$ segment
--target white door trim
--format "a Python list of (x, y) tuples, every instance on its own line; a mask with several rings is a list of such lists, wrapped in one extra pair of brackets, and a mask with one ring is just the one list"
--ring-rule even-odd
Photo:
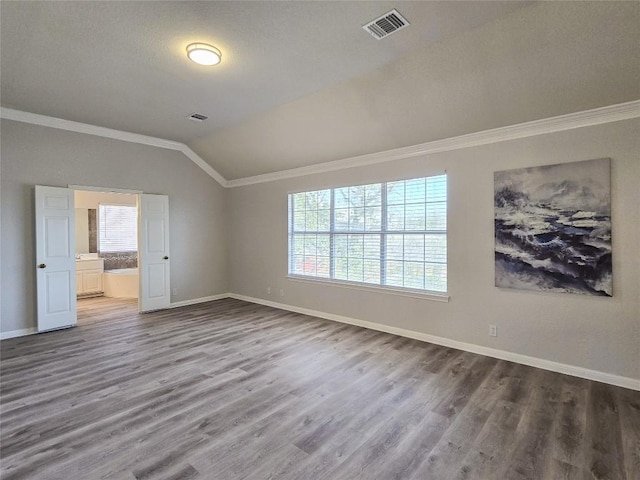
[(141, 190), (136, 190), (113, 188), (107, 187), (91, 186), (75, 185), (69, 184), (68, 188), (73, 190), (88, 191), (93, 191), (105, 193), (110, 193), (133, 194), (140, 194), (144, 192)]

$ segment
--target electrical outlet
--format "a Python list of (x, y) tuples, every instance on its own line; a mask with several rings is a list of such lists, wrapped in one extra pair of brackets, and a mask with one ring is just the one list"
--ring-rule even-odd
[(271, 286), (267, 287), (267, 294), (269, 294), (270, 296), (271, 292), (271, 287), (269, 287)]
[(497, 326), (495, 325), (489, 325), (489, 335), (493, 337), (497, 337)]
[(284, 297), (284, 290), (282, 289), (280, 289), (280, 297)]
[(172, 291), (172, 295), (175, 295), (173, 296), (177, 295), (177, 288), (173, 288)]

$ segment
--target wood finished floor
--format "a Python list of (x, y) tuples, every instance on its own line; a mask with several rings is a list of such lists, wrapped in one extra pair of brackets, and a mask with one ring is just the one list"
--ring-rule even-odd
[(79, 326), (73, 329), (1, 341), (0, 439), (1, 479), (30, 479), (213, 479), (217, 480), (256, 479), (334, 480), (347, 479), (496, 479), (640, 479), (640, 393), (361, 328), (230, 299), (143, 315), (137, 314), (135, 302), (89, 299), (79, 302)]

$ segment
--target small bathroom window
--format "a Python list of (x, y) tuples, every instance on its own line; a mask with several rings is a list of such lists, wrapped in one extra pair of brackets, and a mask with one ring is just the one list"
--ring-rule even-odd
[(98, 249), (100, 253), (137, 252), (137, 207), (133, 206), (119, 205), (100, 204), (98, 211)]

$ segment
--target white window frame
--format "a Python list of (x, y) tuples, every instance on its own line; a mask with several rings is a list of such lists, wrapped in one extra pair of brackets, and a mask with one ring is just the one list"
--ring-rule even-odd
[[(399, 295), (433, 299), (441, 301), (448, 301), (447, 270), (448, 266), (447, 253), (447, 178), (446, 174), (414, 178), (405, 180), (380, 182), (367, 185), (356, 185), (290, 193), (288, 195), (288, 278), (293, 280), (324, 283), (330, 285), (343, 286), (365, 290), (378, 291), (382, 290)], [(380, 186), (380, 229), (367, 230), (366, 226), (359, 230), (352, 230), (350, 225), (346, 228), (336, 229), (336, 210), (341, 210), (336, 201), (336, 192), (346, 188), (354, 189)], [(378, 236), (380, 249), (379, 256), (363, 257), (363, 261), (379, 262), (379, 272), (374, 272), (371, 278), (379, 277), (378, 284), (367, 281), (357, 281), (336, 277), (336, 260), (340, 259), (344, 262), (345, 257), (336, 255), (336, 239), (340, 236), (361, 236), (363, 240), (368, 235)], [(422, 263), (424, 269), (426, 265), (439, 265), (444, 268), (444, 273), (432, 278), (432, 286), (435, 278), (444, 279), (444, 288), (436, 289), (427, 288), (427, 281), (419, 288), (404, 286), (406, 279), (403, 274), (402, 285), (389, 285), (386, 277), (385, 266), (388, 262), (401, 262), (404, 269), (408, 263)], [(427, 236), (444, 238), (444, 260), (440, 251), (439, 262), (425, 254), (422, 261), (414, 262), (407, 260), (407, 255), (403, 249), (402, 260), (387, 259), (388, 240), (394, 235), (401, 236), (406, 245), (407, 236), (422, 237), (423, 243)], [(406, 225), (400, 229), (390, 229), (387, 223), (389, 206), (404, 207), (403, 221), (407, 221), (406, 205), (419, 205), (425, 207), (425, 219), (429, 208), (436, 209), (436, 203), (441, 210), (444, 204), (444, 225), (439, 225), (438, 229), (427, 229), (427, 219), (423, 229), (407, 229)], [(310, 229), (296, 227), (296, 211), (299, 217), (302, 209), (296, 209), (294, 202), (295, 198), (301, 199), (300, 195), (315, 194), (319, 192), (326, 198), (328, 191), (330, 219), (328, 229), (324, 219), (322, 228)], [(425, 190), (424, 202), (411, 203), (404, 197), (403, 203), (390, 205), (387, 195), (387, 184), (402, 184), (404, 189), (408, 182), (426, 181), (436, 182), (444, 182), (444, 197), (436, 201), (430, 200)], [(294, 243), (297, 237), (299, 242), (306, 235), (317, 238), (322, 235), (323, 251), (324, 255), (315, 255), (315, 272), (311, 274), (300, 273), (300, 265), (296, 266), (296, 260), (306, 262), (306, 249), (304, 254), (296, 253)], [(326, 271), (326, 236), (329, 236), (329, 272)], [(317, 272), (320, 258), (325, 265), (320, 276)], [(316, 214), (322, 211), (325, 218), (327, 207), (316, 210)], [(298, 242), (298, 253), (301, 248)], [(305, 215), (308, 210), (305, 205)], [(347, 254), (347, 259), (353, 258)]]

